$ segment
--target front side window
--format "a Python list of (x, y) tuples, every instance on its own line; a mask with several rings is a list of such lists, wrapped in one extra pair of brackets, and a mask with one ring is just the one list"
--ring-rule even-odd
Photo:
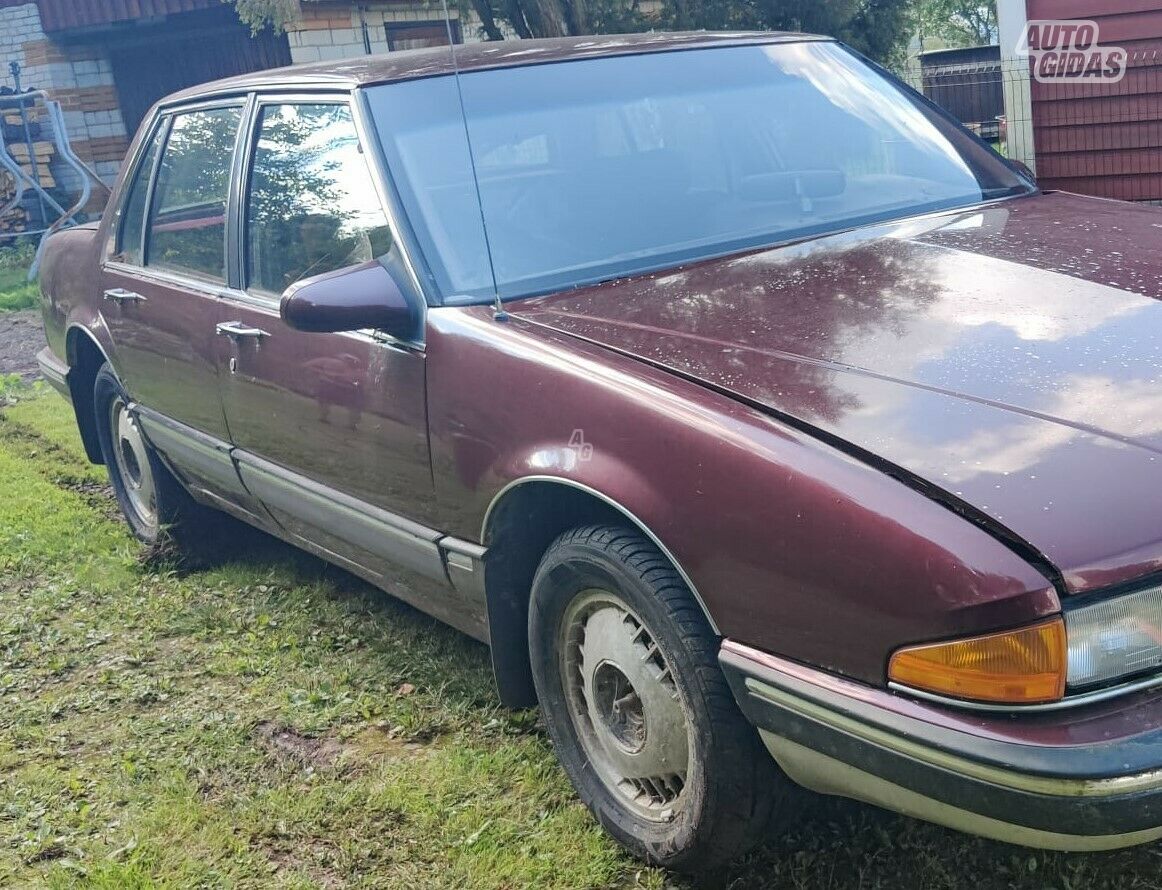
[(147, 266), (188, 274), (215, 282), (226, 281), (225, 254), (226, 211), (234, 146), (241, 117), (241, 108), (234, 107), (196, 111), (175, 115), (158, 170), (149, 224)]
[(246, 237), (249, 288), (276, 295), (299, 280), (354, 265), (387, 254), (391, 246), (391, 232), (360, 145), (349, 107), (344, 104), (272, 104), (261, 108), (246, 210)]
[[(553, 291), (844, 229), (1029, 192), (1032, 187), (986, 147), (836, 43), (801, 41), (619, 56), (466, 72), (459, 77), (464, 112), (435, 78), (375, 86), (367, 94), (404, 206), (445, 301), (466, 302), (497, 294), (503, 298)], [(482, 243), (490, 257), (493, 280), (481, 274)]]
[(158, 127), (145, 149), (128, 190), (123, 207), (121, 225), (114, 259), (134, 265), (142, 265), (144, 256), (144, 232), (146, 203), (148, 199), (149, 185), (158, 153), (165, 136), (165, 123)]

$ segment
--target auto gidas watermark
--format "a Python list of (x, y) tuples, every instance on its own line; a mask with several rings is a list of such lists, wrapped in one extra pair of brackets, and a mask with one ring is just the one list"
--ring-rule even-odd
[(1091, 20), (1029, 20), (1016, 49), (1017, 56), (1032, 59), (1032, 74), (1039, 83), (1083, 82), (1117, 83), (1124, 78), (1129, 60), (1129, 52), (1123, 47), (1100, 45), (1099, 24)]

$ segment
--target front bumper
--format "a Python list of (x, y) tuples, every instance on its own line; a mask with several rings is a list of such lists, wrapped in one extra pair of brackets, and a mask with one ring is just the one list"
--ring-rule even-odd
[(1157, 693), (1086, 715), (1071, 713), (1033, 718), (989, 717), (959, 713), (861, 685), (727, 641), (723, 645), (719, 659), (744, 714), (758, 729), (775, 759), (793, 780), (816, 791), (843, 795), (981, 836), (1041, 848), (1081, 851), (1116, 849), (1162, 838), (1162, 696)]

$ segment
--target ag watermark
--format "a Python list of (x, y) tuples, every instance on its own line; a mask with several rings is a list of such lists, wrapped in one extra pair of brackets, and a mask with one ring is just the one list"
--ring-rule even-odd
[(1033, 77), (1040, 83), (1082, 82), (1117, 83), (1124, 78), (1129, 58), (1127, 51), (1122, 47), (1102, 46), (1099, 41), (1099, 27), (1097, 22), (1088, 20), (1033, 20), (1028, 22), (1024, 33), (1016, 50), (1018, 56), (1032, 58)]
[(572, 433), (567, 446), (574, 454), (577, 461), (584, 462), (588, 461), (592, 459), (594, 450), (593, 445), (585, 440), (583, 429), (575, 429)]

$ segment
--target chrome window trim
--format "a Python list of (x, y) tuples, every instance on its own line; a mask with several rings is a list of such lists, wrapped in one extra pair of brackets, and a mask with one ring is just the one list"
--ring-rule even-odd
[(217, 99), (196, 100), (156, 106), (148, 125), (148, 136), (139, 140), (134, 154), (127, 161), (131, 165), (122, 180), (116, 197), (117, 205), (110, 223), (110, 230), (105, 242), (100, 266), (101, 270), (156, 277), (160, 283), (186, 286), (185, 281), (197, 282), (196, 290), (207, 291), (207, 285), (220, 288), (228, 286), (230, 269), (229, 224), (225, 235), (226, 279), (219, 283), (145, 265), (135, 265), (112, 258), (117, 255), (123, 222), (123, 211), (139, 167), (150, 144), (164, 127), (165, 133), (147, 183), (145, 214), (142, 233), (141, 255), (143, 260), (147, 260), (150, 218), (153, 206), (157, 176), (168, 143), (174, 117), (184, 113), (235, 107), (242, 109), (231, 165), (232, 171), (236, 163), (240, 137), (245, 129), (247, 96), (236, 96)]
[(118, 261), (110, 260), (103, 265), (103, 270), (133, 276), (146, 282), (193, 291), (206, 296), (218, 297), (231, 289), (222, 283), (161, 269), (137, 266)]
[(889, 682), (888, 689), (927, 701), (964, 710), (992, 713), (1002, 713), (1016, 716), (1069, 710), (1111, 700), (1126, 695), (1162, 687), (1162, 673), (1130, 682), (1069, 696), (1055, 702), (1026, 705), (985, 703), (962, 700), (925, 691), (895, 682)]
[(335, 77), (324, 80), (313, 81), (303, 80), (296, 83), (282, 82), (273, 79), (265, 82), (255, 80), (241, 85), (232, 85), (216, 88), (212, 85), (204, 86), (197, 95), (183, 99), (163, 99), (158, 102), (157, 109), (160, 114), (202, 103), (221, 103), (236, 100), (244, 104), (248, 97), (257, 93), (267, 94), (292, 93), (307, 93), (311, 95), (330, 94), (340, 96), (349, 96), (360, 84), (356, 79)]
[(642, 533), (646, 535), (670, 562), (688, 587), (706, 618), (713, 633), (718, 637), (722, 635), (707, 606), (694, 583), (674, 555), (655, 533), (638, 516), (614, 499), (587, 485), (564, 477), (545, 475), (532, 475), (521, 477), (510, 482), (500, 489), (491, 500), (483, 518), (480, 535), (481, 546), (489, 546), (486, 537), (489, 523), (495, 508), (506, 494), (523, 484), (537, 482), (556, 483), (582, 491), (598, 499), (619, 512), (631, 521)]

